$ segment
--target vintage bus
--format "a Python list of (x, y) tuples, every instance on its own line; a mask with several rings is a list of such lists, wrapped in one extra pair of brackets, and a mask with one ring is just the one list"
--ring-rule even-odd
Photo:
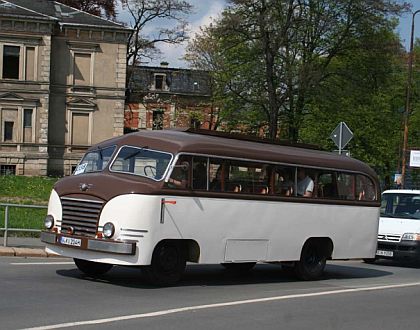
[(295, 271), (300, 280), (313, 280), (321, 277), (328, 259), (374, 258), (376, 250), (380, 201), (379, 185), (375, 173), (369, 166), (352, 158), (318, 150), (275, 143), (267, 140), (249, 138), (210, 131), (186, 129), (182, 130), (142, 131), (114, 138), (90, 147), (71, 176), (63, 178), (56, 183), (51, 194), (42, 238), (48, 252), (74, 258), (76, 266), (83, 272), (91, 276), (99, 276), (110, 270), (113, 265), (140, 266), (150, 281), (158, 285), (172, 284), (180, 279), (188, 262), (204, 264), (221, 264), (229, 270), (242, 271), (250, 269), (257, 263), (279, 263)]

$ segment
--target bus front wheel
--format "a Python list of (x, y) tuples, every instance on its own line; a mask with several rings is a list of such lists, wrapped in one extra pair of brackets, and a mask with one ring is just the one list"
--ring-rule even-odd
[(320, 279), (323, 274), (326, 263), (327, 258), (325, 250), (321, 244), (314, 242), (307, 242), (304, 246), (301, 253), (301, 257), (299, 261), (295, 262), (294, 269), (296, 275), (299, 279), (308, 281)]
[(172, 285), (179, 281), (186, 267), (186, 262), (185, 251), (181, 245), (175, 242), (165, 241), (158, 244), (153, 253), (152, 258), (151, 265), (143, 267), (143, 272), (149, 282), (155, 285), (162, 286)]
[(87, 275), (94, 277), (97, 277), (102, 275), (109, 271), (113, 266), (114, 265), (110, 264), (94, 262), (86, 260), (74, 258), (74, 262), (79, 270)]

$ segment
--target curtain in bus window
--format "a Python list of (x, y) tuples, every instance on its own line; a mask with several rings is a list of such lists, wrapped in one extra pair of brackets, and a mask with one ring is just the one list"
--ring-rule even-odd
[(200, 157), (194, 156), (193, 159), (193, 166), (192, 170), (193, 172), (192, 177), (193, 175), (192, 187), (193, 189), (202, 190), (207, 190), (208, 183), (207, 174), (208, 173), (207, 166), (207, 157)]
[(212, 191), (223, 191), (226, 179), (226, 174), (228, 174), (227, 170), (225, 170), (223, 165), (223, 161), (220, 159), (211, 158), (210, 160), (209, 169), (209, 189)]

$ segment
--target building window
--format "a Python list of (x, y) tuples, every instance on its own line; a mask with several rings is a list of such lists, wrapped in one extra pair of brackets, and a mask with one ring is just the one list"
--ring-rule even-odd
[(31, 81), (37, 80), (35, 78), (35, 47), (26, 47), (26, 51), (25, 68), (25, 79)]
[(16, 165), (0, 165), (0, 175), (4, 176), (5, 175), (15, 175), (16, 173)]
[(158, 74), (160, 75), (155, 75), (155, 89), (158, 90), (163, 90), (164, 88), (164, 79), (165, 77), (166, 76)]
[(24, 109), (23, 120), (23, 128), (24, 132), (23, 137), (24, 138), (23, 142), (33, 142), (33, 137), (32, 139), (33, 134), (32, 121), (33, 110), (31, 109)]
[(9, 79), (19, 79), (20, 57), (20, 47), (18, 46), (9, 46), (5, 45), (3, 48), (3, 73), (2, 78)]
[(152, 129), (155, 130), (161, 130), (163, 129), (163, 125), (164, 113), (162, 110), (156, 110), (158, 111), (153, 111), (153, 118)]
[(89, 136), (90, 132), (89, 125), (90, 120), (89, 119), (89, 113), (72, 113), (71, 121), (72, 125), (71, 130), (71, 144), (76, 145), (82, 145), (84, 146), (89, 145)]
[(86, 86), (91, 85), (91, 54), (79, 53), (75, 53), (74, 56), (74, 70), (73, 68), (74, 85), (79, 85)]
[(9, 121), (5, 121), (4, 124), (4, 135), (3, 139), (5, 142), (9, 142), (13, 141), (13, 132), (14, 122)]

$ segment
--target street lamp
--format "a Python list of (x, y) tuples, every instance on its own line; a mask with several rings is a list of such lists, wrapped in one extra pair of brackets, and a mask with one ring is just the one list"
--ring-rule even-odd
[(420, 12), (420, 10), (416, 10), (412, 15), (412, 19), (411, 34), (409, 55), (408, 66), (408, 74), (406, 90), (406, 97), (404, 117), (404, 129), (403, 140), (402, 163), (402, 173), (401, 171), (402, 188), (405, 188), (406, 161), (406, 157), (408, 140), (408, 125), (410, 109), (410, 102), (412, 78), (413, 55), (414, 37), (414, 23), (415, 15)]

